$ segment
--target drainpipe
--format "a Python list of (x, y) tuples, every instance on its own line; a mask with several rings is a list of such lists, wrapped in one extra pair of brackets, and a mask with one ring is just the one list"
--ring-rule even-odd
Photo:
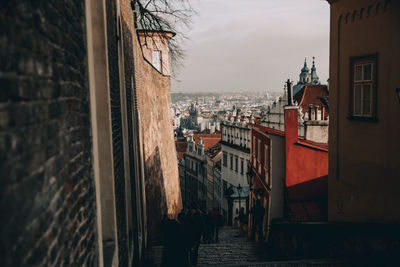
[(314, 106), (315, 120), (318, 120), (318, 110), (319, 106), (315, 105), (317, 106)]

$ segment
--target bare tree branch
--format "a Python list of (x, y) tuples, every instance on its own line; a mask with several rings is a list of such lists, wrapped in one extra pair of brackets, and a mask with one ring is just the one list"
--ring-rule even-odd
[[(169, 43), (171, 58), (173, 77), (175, 77), (180, 67), (183, 67), (183, 60), (185, 53), (182, 47), (183, 41), (187, 39), (187, 37), (184, 32), (190, 28), (191, 20), (195, 12), (189, 2), (191, 0), (137, 0), (137, 9), (136, 11), (138, 16), (137, 23), (139, 28), (149, 32), (169, 32), (177, 34)], [(151, 37), (150, 34), (147, 36)]]

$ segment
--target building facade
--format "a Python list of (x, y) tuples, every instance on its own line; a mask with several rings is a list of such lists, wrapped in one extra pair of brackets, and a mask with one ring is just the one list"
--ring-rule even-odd
[(259, 200), (265, 211), (261, 230), (257, 231), (252, 229), (256, 227), (253, 223), (253, 218), (254, 214), (250, 214), (249, 219), (249, 234), (253, 232), (258, 232), (256, 238), (259, 241), (264, 241), (268, 240), (268, 234), (270, 222), (272, 178), (271, 168), (272, 162), (272, 157), (271, 138), (262, 131), (257, 126), (253, 126), (251, 132), (251, 157), (250, 161), (251, 175), (249, 172), (250, 177), (252, 180), (249, 206), (251, 207), (255, 206), (257, 200)]
[[(217, 164), (218, 165), (220, 165), (221, 161), (222, 152), (221, 151), (221, 146), (222, 145), (218, 144), (217, 145), (208, 149), (206, 154), (207, 158), (207, 203), (206, 208), (207, 206), (207, 211), (211, 210), (214, 206), (218, 206), (219, 208), (220, 204), (216, 205), (214, 204), (220, 202), (219, 200), (215, 201), (214, 198), (214, 181), (219, 177), (215, 177)], [(217, 180), (216, 185), (217, 189), (220, 188), (220, 182), (218, 181)]]
[(208, 183), (207, 174), (207, 158), (205, 153), (204, 144), (202, 139), (200, 136), (198, 143), (196, 144), (192, 134), (191, 136), (190, 134), (188, 142), (187, 150), (184, 156), (185, 172), (185, 200), (184, 207), (188, 208), (194, 204), (199, 206), (202, 210), (206, 210), (207, 206), (207, 187)]
[[(237, 215), (235, 210), (240, 210), (239, 205), (239, 201), (233, 201), (230, 197), (235, 191), (232, 187), (236, 188), (239, 187), (248, 187), (248, 184), (246, 176), (248, 169), (248, 165), (250, 157), (250, 128), (248, 125), (249, 121), (247, 118), (241, 119), (238, 115), (236, 122), (232, 116), (231, 121), (223, 121), (221, 124), (221, 132), (222, 136), (221, 141), (222, 158), (221, 167), (221, 175), (225, 199), (222, 203), (222, 208), (228, 211), (227, 221), (230, 225)], [(245, 203), (249, 193), (245, 193), (240, 196), (240, 202)], [(232, 188), (232, 191), (227, 189)]]
[(395, 89), (400, 87), (399, 66), (400, 55), (398, 45), (400, 38), (399, 1), (358, 1), (354, 0), (344, 1), (333, 1), (329, 1), (331, 9), (330, 50), (330, 101), (331, 111), (329, 134), (329, 221), (399, 223), (400, 215), (392, 205), (400, 201), (397, 189), (400, 185), (399, 175), (400, 171), (399, 157), (400, 145), (400, 105), (398, 93)]
[[(264, 145), (264, 149), (261, 149), (260, 155), (263, 153), (270, 153), (271, 179), (270, 191), (268, 192), (265, 187), (257, 186), (257, 184), (252, 187), (257, 189), (251, 193), (252, 204), (255, 203), (255, 199), (264, 195), (264, 193), (260, 195), (260, 192), (265, 191), (265, 196), (267, 193), (271, 195), (270, 202), (270, 215), (269, 213), (270, 223), (277, 221), (281, 221), (286, 219), (284, 214), (285, 208), (285, 198), (284, 194), (285, 186), (285, 133), (281, 131), (269, 128), (259, 125), (251, 125), (252, 130), (251, 134), (253, 139), (256, 143), (260, 142), (260, 144), (269, 144), (269, 146)], [(264, 154), (264, 158), (257, 159), (257, 153), (255, 156), (255, 161), (260, 161), (260, 166), (265, 166), (265, 159), (269, 159)], [(262, 173), (257, 173), (258, 177), (262, 177)], [(272, 151), (265, 152), (265, 149), (268, 149)], [(257, 169), (253, 169), (254, 173)], [(267, 178), (263, 178), (264, 182)]]
[(222, 208), (223, 198), (223, 186), (221, 176), (221, 158), (215, 165), (213, 169), (213, 187), (214, 191), (213, 202), (213, 207), (215, 206), (219, 207), (223, 215), (227, 214), (227, 211)]

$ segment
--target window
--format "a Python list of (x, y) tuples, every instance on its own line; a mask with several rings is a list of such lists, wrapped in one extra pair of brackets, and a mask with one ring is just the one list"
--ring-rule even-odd
[(265, 144), (265, 153), (264, 158), (265, 168), (268, 172), (269, 170), (269, 148), (267, 144)]
[(244, 174), (244, 160), (245, 159), (241, 158), (241, 164), (240, 173), (243, 174)]
[(154, 50), (153, 52), (152, 59), (152, 63), (155, 68), (160, 72), (162, 72), (162, 58), (161, 51), (159, 50)]
[(227, 152), (223, 152), (223, 166), (226, 167), (227, 167)]
[(238, 172), (238, 156), (235, 156), (235, 171)]
[(233, 156), (234, 155), (230, 154), (230, 169), (234, 170), (233, 169)]
[(372, 118), (376, 117), (376, 61), (376, 55), (374, 56), (365, 57), (359, 58), (355, 58), (351, 59), (352, 80), (351, 87), (350, 118)]

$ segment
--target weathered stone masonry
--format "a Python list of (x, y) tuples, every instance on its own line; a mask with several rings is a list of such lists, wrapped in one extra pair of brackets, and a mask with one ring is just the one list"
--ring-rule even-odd
[(84, 2), (77, 0), (61, 1), (1, 1), (0, 6), (0, 168), (1, 177), (0, 198), (0, 229), (1, 233), (0, 258), (0, 266), (40, 265), (45, 263), (49, 265), (96, 265), (96, 222), (94, 190), (91, 161), (91, 140), (86, 61)]
[(148, 222), (147, 226), (150, 240), (159, 238), (159, 224), (162, 216), (167, 214), (172, 217), (176, 216), (180, 212), (182, 205), (179, 182), (178, 164), (176, 157), (176, 150), (170, 113), (171, 99), (170, 95), (171, 77), (160, 73), (144, 57), (136, 35), (134, 41), (138, 44), (134, 48), (136, 89), (138, 102), (137, 105), (140, 118), (140, 128), (142, 139), (146, 184), (146, 192), (147, 218), (151, 218)]

